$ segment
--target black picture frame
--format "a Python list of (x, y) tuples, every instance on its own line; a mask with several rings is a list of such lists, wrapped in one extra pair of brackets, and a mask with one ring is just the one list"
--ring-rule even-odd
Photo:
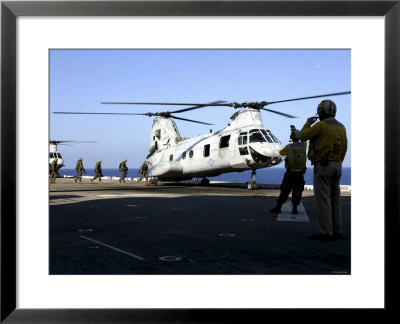
[[(1, 322), (8, 323), (172, 323), (192, 323), (209, 322), (214, 323), (257, 322), (258, 316), (271, 318), (272, 312), (279, 312), (280, 320), (285, 319), (287, 309), (106, 309), (16, 309), (16, 189), (16, 65), (16, 20), (18, 16), (382, 16), (385, 20), (385, 102), (384, 113), (385, 129), (384, 136), (385, 198), (384, 202), (385, 226), (385, 309), (363, 310), (368, 319), (384, 321), (383, 316), (389, 316), (396, 312), (397, 302), (395, 296), (398, 286), (398, 276), (395, 261), (398, 255), (399, 239), (399, 155), (400, 65), (400, 0), (390, 1), (336, 1), (332, 0), (298, 1), (276, 1), (270, 0), (248, 1), (198, 1), (183, 0), (173, 1), (1, 1), (1, 297)], [(350, 311), (357, 313), (361, 310), (326, 309), (322, 310), (308, 309), (304, 310), (294, 309), (296, 319), (315, 317), (309, 311), (329, 312), (330, 319), (345, 320), (342, 311), (351, 316)], [(369, 168), (373, 175), (373, 169), (380, 166), (380, 161), (376, 164), (376, 156), (372, 159), (366, 156), (365, 163), (371, 163)], [(371, 109), (381, 109), (378, 107), (366, 107), (366, 113)]]

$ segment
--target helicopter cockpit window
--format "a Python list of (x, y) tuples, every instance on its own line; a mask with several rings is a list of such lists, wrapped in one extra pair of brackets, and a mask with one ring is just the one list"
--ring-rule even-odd
[(262, 134), (259, 132), (253, 132), (250, 136), (250, 143), (263, 142), (265, 142), (266, 141)]
[(229, 143), (230, 135), (225, 136), (221, 137), (220, 142), (220, 146), (218, 147), (223, 148), (229, 147)]
[(54, 158), (54, 153), (50, 152), (52, 153), (49, 153), (49, 158)]
[(269, 135), (268, 134), (266, 130), (262, 129), (261, 130), (262, 133), (269, 143), (273, 143), (273, 141)]
[(60, 153), (56, 153), (58, 158), (58, 159), (62, 159), (62, 157)]
[(272, 134), (269, 130), (266, 130), (267, 132), (272, 138), (275, 143), (280, 143), (279, 139)]

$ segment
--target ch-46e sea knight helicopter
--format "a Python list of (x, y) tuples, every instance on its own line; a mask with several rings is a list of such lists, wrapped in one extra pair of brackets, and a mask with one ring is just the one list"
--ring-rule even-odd
[(49, 140), (49, 171), (51, 174), (51, 165), (55, 158), (57, 158), (57, 163), (60, 170), (64, 165), (64, 161), (62, 157), (60, 152), (57, 149), (57, 145), (71, 145), (69, 144), (64, 144), (67, 143), (96, 143), (92, 141), (77, 141), (67, 140), (61, 141), (53, 140)]
[[(189, 103), (161, 103), (139, 102), (102, 102), (102, 104), (110, 104), (191, 106), (183, 109), (172, 111), (149, 113), (66, 112), (53, 112), (60, 114), (93, 114), (116, 115), (143, 115), (151, 117), (155, 116), (151, 131), (149, 153), (147, 159), (152, 168), (150, 174), (154, 181), (176, 181), (189, 180), (193, 178), (202, 178), (201, 184), (209, 184), (207, 177), (213, 177), (225, 173), (252, 170), (252, 181), (247, 183), (248, 189), (258, 189), (255, 179), (256, 170), (277, 165), (283, 160), (279, 152), (282, 148), (281, 143), (268, 128), (264, 127), (260, 110), (266, 111), (290, 118), (296, 118), (291, 115), (265, 108), (268, 105), (292, 101), (349, 94), (350, 92), (335, 93), (269, 102), (248, 102), (242, 103), (218, 101), (203, 104)], [(242, 109), (232, 115), (230, 124), (221, 130), (190, 138), (181, 137), (174, 119), (208, 125), (212, 124), (183, 118), (171, 115), (210, 106), (224, 106)]]

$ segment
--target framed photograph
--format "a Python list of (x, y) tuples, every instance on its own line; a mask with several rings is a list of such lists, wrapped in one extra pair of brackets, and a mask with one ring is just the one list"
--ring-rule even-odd
[[(239, 316), (252, 317), (269, 315), (269, 311), (306, 310), (305, 315), (314, 310), (375, 309), (380, 317), (395, 311), (394, 293), (398, 285), (394, 262), (398, 244), (398, 136), (399, 108), (400, 1), (166, 1), (1, 1), (1, 141), (1, 320), (7, 323), (28, 322), (76, 323), (97, 322), (121, 323), (136, 322), (235, 322)], [(206, 266), (186, 272), (172, 270), (171, 261), (178, 260), (165, 245), (164, 254), (144, 268), (128, 268), (125, 272), (112, 267), (98, 252), (116, 253), (141, 261), (143, 256), (107, 240), (107, 232), (103, 230), (104, 240), (91, 235), (91, 227), (76, 227), (79, 210), (60, 212), (64, 203), (87, 208), (94, 216), (109, 207), (84, 201), (91, 201), (90, 191), (85, 198), (74, 196), (75, 190), (49, 191), (49, 138), (51, 158), (62, 156), (50, 147), (69, 139), (50, 137), (73, 133), (77, 141), (108, 141), (111, 131), (91, 116), (54, 122), (53, 113), (93, 112), (92, 101), (100, 108), (100, 101), (124, 103), (131, 100), (129, 92), (141, 91), (144, 98), (144, 79), (169, 102), (176, 102), (174, 89), (180, 90), (180, 97), (197, 104), (191, 110), (210, 105), (227, 105), (219, 99), (234, 100), (238, 98), (225, 98), (224, 86), (237, 94), (250, 77), (253, 89), (268, 77), (266, 56), (270, 60), (281, 59), (285, 78), (274, 77), (275, 87), (268, 83), (265, 100), (289, 99), (295, 97), (285, 91), (297, 82), (305, 89), (319, 88), (302, 76), (293, 66), (309, 67), (320, 72), (316, 82), (327, 87), (335, 83), (352, 98), (337, 99), (341, 105), (351, 108), (345, 118), (351, 156), (351, 201), (346, 207), (352, 221), (347, 233), (345, 266), (337, 265), (332, 269), (313, 268), (312, 258), (328, 258), (341, 262), (341, 257), (323, 241), (310, 260), (306, 257), (301, 271), (288, 267), (285, 272), (252, 270), (264, 248), (260, 244), (241, 265), (237, 261), (230, 270), (207, 270)], [(191, 228), (194, 252), (206, 246), (209, 251), (222, 237), (226, 241), (235, 234), (221, 232), (218, 239), (206, 241)], [(204, 71), (217, 70), (226, 74), (225, 78), (213, 72), (208, 87), (201, 86), (206, 95), (190, 91), (200, 86), (203, 75), (191, 76), (195, 64)], [(169, 128), (153, 123), (149, 160)], [(119, 129), (134, 128), (135, 147), (140, 151), (142, 144), (139, 122), (122, 121)], [(195, 110), (189, 119), (175, 116), (178, 120), (205, 124), (210, 115)], [(106, 95), (112, 89), (105, 83), (97, 82), (96, 65), (104, 67), (102, 76), (122, 91)], [(211, 155), (205, 144), (200, 153), (194, 146), (178, 158), (195, 160), (196, 154)], [(94, 138), (83, 138), (78, 129), (97, 123)], [(300, 239), (297, 246), (284, 252), (288, 258), (292, 252), (299, 259), (303, 254), (301, 244), (312, 245)], [(185, 80), (185, 86), (165, 87), (174, 73)], [(76, 101), (94, 88), (106, 97)], [(274, 125), (271, 135), (261, 133), (275, 143), (274, 128), (280, 133), (286, 124), (270, 121)], [(53, 252), (55, 244), (61, 249), (74, 249), (76, 254), (67, 257)], [(323, 57), (339, 57), (346, 78), (339, 78), (339, 66)], [(126, 214), (137, 207), (135, 200), (126, 195)], [(112, 165), (128, 160), (128, 164), (137, 157), (127, 154), (116, 158)], [(221, 246), (216, 254), (230, 260), (230, 251)], [(101, 163), (89, 147), (85, 154), (91, 162)], [(297, 126), (302, 127), (310, 108), (306, 105)], [(169, 262), (165, 272), (157, 272), (157, 262)], [(180, 213), (183, 206), (171, 206), (171, 218)], [(137, 220), (122, 223), (132, 229), (144, 220)], [(133, 75), (129, 85), (116, 72)], [(259, 109), (261, 104), (245, 102), (246, 108)], [(112, 145), (107, 148), (110, 157), (118, 150)], [(116, 199), (105, 190), (101, 198)], [(97, 227), (98, 232), (105, 229), (110, 220)], [(239, 141), (245, 154), (243, 130)], [(202, 102), (190, 101), (193, 92)], [(203, 211), (215, 201), (209, 197)], [(56, 222), (62, 222), (65, 231), (59, 231)], [(138, 179), (128, 172), (127, 182)], [(118, 176), (110, 173), (107, 180), (117, 180)], [(249, 223), (254, 220), (243, 216), (240, 221)], [(76, 156), (73, 165), (65, 166), (75, 172)], [(183, 130), (194, 131), (195, 127), (190, 124)], [(290, 226), (293, 234), (302, 227)], [(67, 239), (72, 232), (77, 242)], [(232, 74), (232, 67), (237, 68), (239, 75)], [(227, 78), (235, 79), (235, 89)], [(148, 241), (145, 233), (138, 240)], [(64, 178), (74, 184), (68, 173)], [(238, 122), (234, 114), (230, 123)], [(94, 166), (85, 164), (87, 171)], [(187, 257), (188, 267), (193, 260)], [(168, 161), (175, 161), (172, 153)], [(238, 203), (231, 208), (242, 208)]]

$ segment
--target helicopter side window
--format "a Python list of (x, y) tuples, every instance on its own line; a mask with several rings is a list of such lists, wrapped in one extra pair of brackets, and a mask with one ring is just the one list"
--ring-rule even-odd
[(239, 147), (239, 151), (240, 155), (247, 155), (249, 154), (247, 146), (243, 147)]
[(229, 147), (229, 145), (230, 135), (226, 136), (221, 137), (220, 142), (220, 146), (218, 147), (223, 148)]
[(265, 142), (265, 139), (264, 138), (260, 132), (255, 132), (250, 135), (250, 143), (263, 142)]
[(194, 153), (193, 150), (190, 150), (189, 155), (190, 158), (193, 158)]
[(208, 157), (210, 154), (210, 144), (208, 144), (204, 146), (203, 151), (203, 155), (204, 157)]
[(54, 158), (54, 153), (50, 152), (52, 153), (49, 153), (49, 158)]
[(185, 159), (186, 157), (186, 152), (185, 150), (182, 154), (182, 159)]
[(171, 154), (169, 158), (169, 161), (173, 161), (173, 155)]
[(58, 158), (61, 159), (62, 159), (62, 157), (60, 153), (56, 153)]
[(267, 131), (266, 131), (263, 129), (261, 129), (261, 131), (262, 133), (269, 143), (273, 143), (273, 141), (269, 135), (268, 135)]

